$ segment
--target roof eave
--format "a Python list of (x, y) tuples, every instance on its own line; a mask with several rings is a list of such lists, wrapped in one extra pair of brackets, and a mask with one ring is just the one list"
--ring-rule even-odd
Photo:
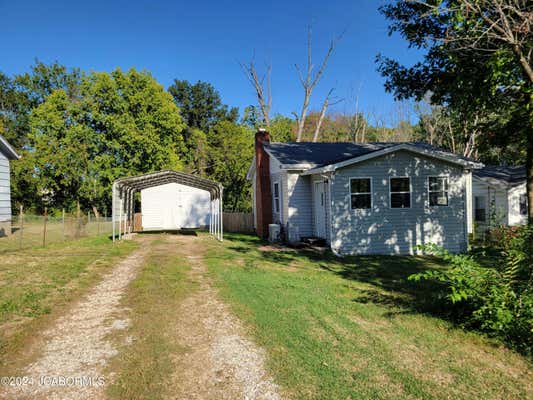
[(0, 135), (0, 148), (4, 150), (4, 152), (9, 160), (17, 160), (21, 158), (19, 154), (16, 151), (2, 135)]
[(399, 144), (401, 145), (394, 146), (349, 159), (344, 161), (327, 165), (317, 168), (313, 168), (303, 173), (302, 175), (308, 175), (332, 172), (340, 168), (392, 153), (397, 151), (404, 150), (434, 158), (454, 164), (462, 166), (465, 169), (479, 169), (485, 166), (481, 163), (464, 160), (452, 155), (437, 154), (433, 151), (427, 149), (423, 149), (407, 144)]

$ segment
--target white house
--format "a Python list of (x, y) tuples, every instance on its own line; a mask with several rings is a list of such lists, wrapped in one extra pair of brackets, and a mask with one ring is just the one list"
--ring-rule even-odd
[(453, 252), (460, 252), (467, 248), (470, 226), (472, 170), (483, 165), (423, 143), (270, 143), (268, 133), (260, 130), (256, 135), (256, 153), (247, 178), (253, 181), (253, 206), (255, 225), (258, 235), (267, 237), (269, 223), (280, 224), (288, 241), (299, 241), (307, 237), (323, 238), (335, 254), (413, 254), (416, 244), (435, 243)]
[(11, 233), (11, 218), (12, 212), (11, 203), (10, 180), (10, 161), (19, 159), (20, 157), (11, 145), (7, 141), (4, 137), (0, 135), (0, 237), (12, 234)]
[(526, 181), (526, 170), (524, 166), (515, 166), (511, 167), (501, 166), (486, 166), (483, 168), (475, 171), (473, 175), (473, 194), (472, 209), (473, 222), (479, 229), (484, 230), (494, 226), (503, 225), (515, 226), (527, 223), (527, 204)]
[(188, 228), (199, 228), (209, 226), (210, 208), (210, 195), (208, 191), (178, 183), (168, 183), (158, 186), (151, 187), (141, 190), (142, 218), (142, 226), (143, 230), (162, 230)]

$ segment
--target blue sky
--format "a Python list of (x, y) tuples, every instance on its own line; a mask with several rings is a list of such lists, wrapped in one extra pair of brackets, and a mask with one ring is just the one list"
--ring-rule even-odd
[[(24, 1), (0, 0), (0, 37), (1, 71), (10, 75), (27, 71), (35, 58), (48, 63), (56, 60), (70, 67), (79, 67), (84, 70), (109, 71), (117, 67), (147, 69), (167, 88), (174, 78), (209, 81), (219, 90), (225, 103), (243, 108), (255, 102), (254, 93), (239, 66), (239, 61), (249, 60), (254, 53), (259, 67), (265, 61), (272, 62), (273, 112), (288, 115), (300, 107), (303, 95), (293, 64), (305, 64), (307, 25), (313, 24), (314, 51), (316, 64), (320, 61), (331, 39), (346, 30), (326, 72), (313, 97), (312, 108), (318, 109), (326, 92), (334, 86), (339, 97), (348, 98), (355, 92), (359, 95), (360, 109), (386, 117), (395, 109), (393, 97), (383, 90), (383, 80), (376, 71), (375, 57), (379, 52), (410, 64), (420, 59), (420, 53), (409, 49), (399, 36), (387, 36), (387, 21), (377, 12), (380, 0), (294, 1), (120, 1)], [(340, 111), (353, 106), (348, 101), (335, 106)]]

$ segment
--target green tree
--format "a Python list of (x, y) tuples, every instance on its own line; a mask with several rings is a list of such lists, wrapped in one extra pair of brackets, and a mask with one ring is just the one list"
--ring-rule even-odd
[(224, 207), (226, 210), (239, 211), (245, 211), (250, 210), (251, 206), (250, 184), (246, 179), (246, 174), (252, 160), (254, 153), (254, 135), (253, 131), (246, 127), (229, 121), (221, 121), (212, 128), (210, 135), (210, 165), (208, 169), (209, 177), (221, 183), (224, 187)]
[(421, 100), (427, 93), (431, 93), (431, 103), (447, 107), (464, 121), (480, 121), (482, 125), (476, 127), (480, 133), (475, 144), (482, 159), (495, 146), (501, 148), (504, 154), (508, 149), (515, 150), (513, 154), (514, 162), (526, 162), (528, 174), (529, 212), (530, 224), (533, 220), (533, 70), (531, 66), (533, 50), (532, 19), (532, 5), (526, 0), (425, 0), (419, 1), (395, 0), (382, 7), (381, 11), (390, 21), (390, 32), (399, 32), (412, 46), (426, 51), (422, 61), (408, 68), (395, 61), (378, 55), (379, 70), (386, 79), (385, 88), (394, 93), (398, 99), (413, 98)]
[(197, 128), (207, 133), (217, 122), (225, 120), (235, 122), (238, 117), (238, 109), (234, 107), (230, 108), (222, 103), (219, 92), (210, 83), (199, 81), (193, 84), (185, 80), (174, 80), (174, 82), (168, 89), (181, 111), (181, 115), (189, 128)]
[(19, 182), (33, 182), (35, 191), (41, 199), (41, 206), (45, 204), (57, 208), (73, 208), (77, 201), (85, 208), (92, 207), (95, 212), (104, 208), (109, 209), (111, 185), (114, 180), (120, 177), (169, 168), (178, 170), (182, 167), (181, 156), (184, 150), (181, 132), (185, 127), (171, 96), (146, 72), (139, 72), (133, 69), (125, 73), (118, 69), (110, 73), (93, 73), (83, 77), (77, 99), (72, 99), (64, 89), (57, 90), (48, 95), (43, 103), (33, 110), (30, 119), (29, 145), (17, 170), (20, 175)]

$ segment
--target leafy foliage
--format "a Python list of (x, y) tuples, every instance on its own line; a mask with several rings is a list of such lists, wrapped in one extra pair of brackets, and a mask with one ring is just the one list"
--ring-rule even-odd
[(425, 280), (443, 283), (443, 291), (434, 293), (437, 299), (453, 312), (458, 319), (467, 326), (479, 329), (508, 342), (521, 351), (528, 353), (533, 353), (533, 274), (532, 265), (533, 243), (533, 228), (526, 226), (518, 228), (511, 228), (506, 230), (501, 257), (502, 261), (488, 267), (479, 264), (472, 255), (452, 254), (442, 248), (432, 244), (421, 246), (422, 249), (441, 258), (450, 264), (450, 268), (441, 270), (432, 270), (412, 275), (408, 279), (415, 281)]
[(234, 107), (230, 108), (222, 103), (219, 92), (209, 83), (199, 81), (193, 84), (185, 80), (174, 80), (174, 82), (168, 89), (181, 111), (181, 114), (188, 127), (202, 130), (204, 132), (208, 132), (218, 121), (225, 120), (235, 122), (238, 117), (238, 109)]
[[(25, 182), (40, 199), (35, 206), (40, 207), (47, 205), (54, 208), (72, 208), (78, 200), (84, 208), (94, 208), (101, 210), (110, 204), (110, 184), (119, 177), (168, 168), (179, 169), (183, 166), (179, 156), (183, 151), (181, 132), (184, 125), (172, 98), (148, 73), (131, 70), (125, 73), (118, 69), (110, 73), (94, 73), (83, 77), (76, 100), (72, 100), (64, 89), (56, 89), (38, 106), (31, 112), (29, 120), (30, 131), (27, 146), (20, 161), (14, 164), (16, 183)], [(28, 202), (23, 193), (14, 190), (15, 200)]]
[[(378, 69), (386, 79), (385, 88), (399, 99), (413, 98), (420, 100), (429, 94), (431, 104), (446, 106), (453, 140), (457, 147), (475, 146), (482, 161), (491, 163), (506, 162), (511, 164), (523, 163), (526, 158), (526, 143), (533, 125), (531, 110), (532, 83), (525, 77), (520, 60), (513, 47), (491, 33), (492, 26), (486, 26), (483, 17), (468, 9), (463, 1), (455, 0), (436, 1), (432, 0), (416, 1), (394, 0), (381, 7), (381, 11), (390, 22), (389, 33), (398, 32), (407, 40), (410, 46), (425, 50), (424, 60), (408, 67), (381, 55), (377, 57)], [(496, 15), (496, 2), (474, 1), (472, 7), (485, 7), (485, 17)], [(524, 46), (529, 49), (533, 44), (530, 34), (517, 32), (524, 38)], [(526, 2), (518, 1), (515, 7), (523, 7)], [(453, 147), (449, 141), (444, 141), (445, 146)], [(511, 12), (511, 6), (505, 10)]]

